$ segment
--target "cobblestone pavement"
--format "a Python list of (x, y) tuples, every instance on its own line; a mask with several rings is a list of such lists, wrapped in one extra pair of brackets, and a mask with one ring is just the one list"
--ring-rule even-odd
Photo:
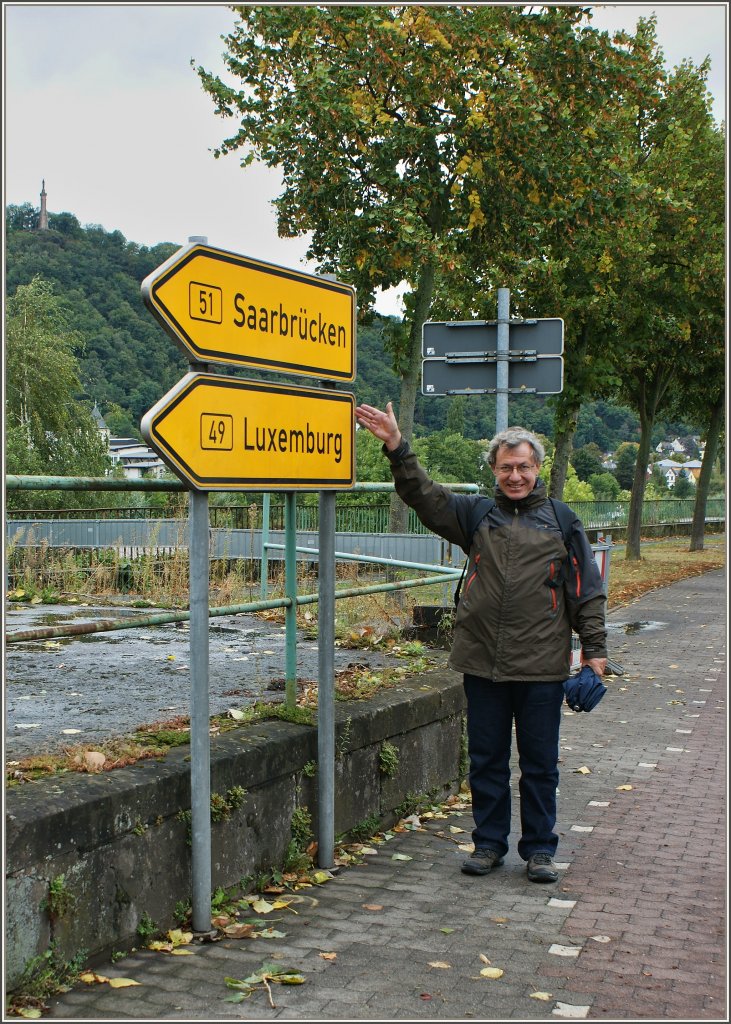
[[(559, 883), (532, 885), (513, 849), (502, 866), (486, 877), (464, 877), (459, 869), (471, 826), (470, 808), (455, 809), (444, 819), (422, 819), (423, 831), (404, 831), (382, 845), (360, 865), (343, 870), (277, 921), (285, 938), (223, 941), (190, 947), (195, 955), (177, 957), (145, 950), (97, 970), (107, 976), (133, 978), (139, 986), (113, 989), (107, 983), (78, 987), (54, 1001), (50, 1016), (60, 1020), (401, 1020), (546, 1020), (558, 1017), (615, 1020), (728, 1020), (725, 961), (726, 713), (725, 575), (716, 571), (660, 589), (611, 614), (613, 658), (625, 668), (625, 676), (609, 679), (609, 692), (591, 715), (564, 711), (559, 809)], [(226, 977), (243, 979), (267, 962), (303, 972), (304, 985), (271, 985), (273, 1008), (263, 987), (239, 1004), (227, 1003)], [(498, 979), (480, 975), (487, 965), (504, 971)]]

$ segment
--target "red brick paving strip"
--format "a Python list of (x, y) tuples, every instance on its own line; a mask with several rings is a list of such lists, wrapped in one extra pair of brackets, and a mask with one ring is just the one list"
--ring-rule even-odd
[[(653, 673), (639, 684), (625, 683), (633, 692), (632, 713), (646, 720), (649, 732), (657, 739), (656, 723), (673, 705), (684, 713), (682, 718), (668, 718), (667, 744), (649, 755), (648, 763), (656, 762), (657, 769), (638, 768), (626, 781), (633, 791), (618, 792), (616, 771), (602, 800), (609, 800), (609, 807), (586, 807), (597, 824), (578, 849), (561, 887), (580, 896), (563, 925), (561, 942), (583, 946), (579, 959), (568, 961), (556, 956), (542, 966), (541, 973), (577, 994), (576, 1005), (590, 1003), (589, 1018), (633, 1019), (726, 1020), (725, 947), (726, 835), (725, 809), (726, 671), (722, 633), (713, 638), (702, 631), (702, 606), (687, 624), (691, 649), (685, 652), (684, 676), (672, 677), (666, 665), (672, 653), (658, 643), (656, 678), (663, 682), (650, 689)], [(610, 942), (597, 942), (592, 936), (610, 936)], [(642, 651), (644, 673), (648, 667), (646, 650)], [(621, 686), (624, 680), (613, 680), (610, 686)]]

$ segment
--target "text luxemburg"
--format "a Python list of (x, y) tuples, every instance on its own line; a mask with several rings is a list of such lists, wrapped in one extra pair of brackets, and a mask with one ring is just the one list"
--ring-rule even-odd
[(343, 433), (312, 429), (308, 421), (303, 429), (251, 425), (245, 416), (243, 437), (245, 451), (272, 452), (281, 454), (290, 453), (333, 455), (335, 463), (340, 463), (343, 452)]
[(247, 301), (245, 296), (239, 292), (234, 296), (234, 305), (236, 313), (232, 323), (237, 327), (273, 337), (286, 338), (346, 349), (348, 341), (346, 326), (329, 322), (318, 311), (317, 316), (308, 314), (308, 310), (302, 306), (295, 312), (285, 309), (280, 301), (278, 309), (255, 304)]

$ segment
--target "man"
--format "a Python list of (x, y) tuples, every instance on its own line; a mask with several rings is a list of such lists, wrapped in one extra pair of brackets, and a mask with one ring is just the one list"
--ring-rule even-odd
[(542, 443), (529, 431), (513, 426), (491, 440), (486, 458), (496, 478), (495, 503), (470, 537), (470, 512), (480, 497), (456, 494), (430, 479), (401, 434), (390, 401), (384, 411), (362, 404), (354, 412), (359, 423), (383, 442), (398, 493), (429, 529), (469, 552), (466, 576), (456, 616), (449, 666), (464, 675), (475, 850), (461, 866), (464, 873), (483, 876), (504, 862), (511, 825), (510, 762), (513, 721), (519, 758), (521, 835), (517, 848), (532, 882), (556, 882), (558, 875), (553, 860), (558, 841), (555, 831), (560, 719), (564, 695), (563, 683), (569, 675), (572, 627), (582, 642), (582, 658), (601, 678), (606, 667), (605, 599), (601, 577), (581, 522), (563, 505), (562, 520), (569, 516), (570, 530), (562, 530), (539, 473), (544, 454)]

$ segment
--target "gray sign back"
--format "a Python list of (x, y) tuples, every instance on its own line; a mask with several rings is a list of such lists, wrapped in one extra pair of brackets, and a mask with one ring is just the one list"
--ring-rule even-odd
[[(448, 362), (443, 358), (429, 358), (422, 361), (422, 394), (433, 396), (497, 393), (497, 361), (468, 363)], [(563, 389), (563, 358), (559, 357), (543, 357), (530, 362), (508, 362), (508, 388), (510, 394), (530, 393), (537, 394), (559, 394)]]
[[(448, 322), (434, 322), (428, 321), (423, 324), (422, 345), (422, 354), (424, 358), (444, 357), (453, 353), (495, 352), (497, 348), (497, 323), (484, 321)], [(560, 318), (543, 318), (530, 321), (509, 322), (509, 352), (532, 350), (538, 355), (562, 355), (563, 349), (564, 321)]]

